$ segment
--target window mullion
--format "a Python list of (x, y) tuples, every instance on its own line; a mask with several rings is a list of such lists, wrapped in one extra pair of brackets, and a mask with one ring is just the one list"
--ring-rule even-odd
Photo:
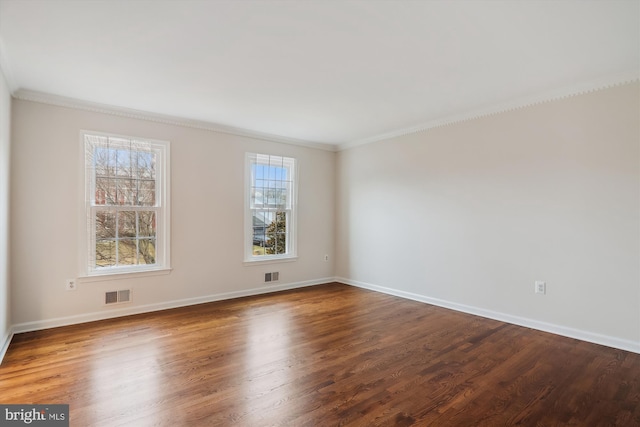
[(136, 226), (135, 245), (136, 249), (135, 256), (135, 264), (139, 266), (139, 258), (138, 260), (139, 254), (139, 239), (140, 235), (139, 228), (139, 212), (135, 212)]
[(115, 261), (115, 265), (116, 267), (120, 265), (119, 262), (119, 214), (120, 210), (116, 208), (115, 211)]
[(89, 262), (93, 269), (96, 267), (96, 240), (97, 242), (95, 230), (96, 227), (95, 222), (95, 218), (97, 214), (97, 210), (93, 207), (89, 207), (89, 213), (90, 217), (87, 219), (89, 223), (90, 230), (93, 230), (90, 234)]

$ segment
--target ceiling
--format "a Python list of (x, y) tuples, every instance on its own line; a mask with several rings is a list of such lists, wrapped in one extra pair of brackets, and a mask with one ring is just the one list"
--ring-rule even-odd
[(140, 0), (134, 1), (0, 0), (0, 61), (13, 94), (32, 91), (208, 123), (295, 140), (339, 146), (360, 141), (369, 141), (430, 122), (580, 84), (640, 74), (640, 0), (472, 1), (330, 1)]

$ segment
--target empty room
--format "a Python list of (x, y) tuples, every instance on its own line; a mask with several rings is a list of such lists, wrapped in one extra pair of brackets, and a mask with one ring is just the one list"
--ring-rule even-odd
[(117, 426), (640, 426), (640, 0), (308, 1), (270, 0), (0, 0), (0, 425)]

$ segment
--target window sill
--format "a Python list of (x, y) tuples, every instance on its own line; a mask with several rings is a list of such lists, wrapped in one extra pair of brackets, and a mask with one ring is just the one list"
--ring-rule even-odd
[(298, 257), (296, 256), (288, 256), (286, 257), (282, 257), (263, 259), (257, 259), (245, 260), (243, 263), (244, 266), (250, 266), (263, 265), (281, 263), (289, 262), (293, 262), (297, 261)]
[(136, 278), (164, 275), (170, 274), (172, 270), (171, 268), (160, 268), (160, 269), (137, 271), (132, 271), (114, 272), (102, 273), (91, 275), (81, 276), (77, 278), (79, 283), (88, 283), (104, 281), (118, 280)]

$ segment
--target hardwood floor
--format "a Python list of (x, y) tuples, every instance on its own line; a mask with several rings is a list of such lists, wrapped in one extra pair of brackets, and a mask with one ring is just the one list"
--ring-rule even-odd
[(352, 425), (357, 426), (489, 426), (512, 425), (537, 426), (573, 425), (578, 426), (640, 426), (640, 359), (639, 355), (335, 283), (297, 290), (213, 303), (16, 335), (0, 368), (0, 403), (70, 403), (70, 426), (269, 426), (273, 425), (314, 426)]

